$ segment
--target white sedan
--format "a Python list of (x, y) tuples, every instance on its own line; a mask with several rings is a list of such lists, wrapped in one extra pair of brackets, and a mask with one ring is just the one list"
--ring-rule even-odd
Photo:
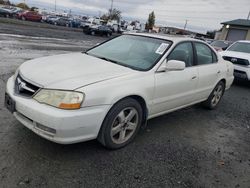
[(8, 80), (5, 98), (5, 105), (23, 125), (42, 137), (54, 142), (62, 144), (70, 144), (89, 140), (97, 138), (106, 148), (115, 149), (123, 147), (134, 139), (141, 126), (146, 124), (146, 120), (201, 102), (209, 109), (215, 109), (219, 103), (226, 89), (229, 89), (234, 79), (232, 63), (224, 60), (210, 46), (203, 42), (194, 39), (164, 36), (149, 34), (127, 34), (105, 42), (83, 53), (75, 53), (42, 58), (29, 61), (21, 65), (14, 75)]

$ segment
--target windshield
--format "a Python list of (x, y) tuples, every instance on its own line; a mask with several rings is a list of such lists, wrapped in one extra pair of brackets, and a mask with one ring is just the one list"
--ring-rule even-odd
[(226, 48), (229, 46), (229, 42), (223, 41), (215, 41), (210, 44), (215, 47)]
[(250, 43), (241, 42), (237, 42), (233, 44), (227, 51), (233, 51), (246, 53), (250, 53)]
[(127, 35), (123, 35), (107, 42), (88, 51), (87, 50), (87, 54), (103, 59), (108, 60), (114, 63), (124, 66), (129, 67), (133, 69), (145, 71), (150, 69), (156, 64), (158, 60), (170, 46), (171, 42), (166, 40), (146, 37), (140, 36)]

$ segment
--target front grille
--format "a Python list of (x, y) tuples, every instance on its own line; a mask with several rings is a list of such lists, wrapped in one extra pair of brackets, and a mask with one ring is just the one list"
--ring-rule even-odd
[(231, 62), (234, 64), (242, 65), (246, 66), (250, 65), (249, 61), (245, 59), (238, 58), (226, 56), (223, 56), (223, 59)]
[(39, 89), (39, 87), (32, 84), (23, 79), (20, 75), (20, 74), (16, 77), (15, 84), (15, 93), (22, 96), (28, 97), (32, 97)]

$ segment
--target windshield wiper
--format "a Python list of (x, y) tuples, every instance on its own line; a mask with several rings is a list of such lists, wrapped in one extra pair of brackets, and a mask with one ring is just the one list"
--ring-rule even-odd
[(87, 53), (89, 52), (85, 52), (85, 54), (98, 58), (106, 61), (120, 65), (128, 68), (133, 70), (137, 70), (141, 71), (141, 69), (135, 67), (131, 67), (128, 65), (126, 65), (117, 61), (109, 59), (109, 58), (99, 56), (92, 54)]
[(108, 61), (114, 63), (119, 64), (119, 62), (113, 60), (103, 57), (97, 57), (103, 60)]
[(120, 64), (120, 63), (114, 60), (112, 60), (108, 58), (95, 55), (87, 53), (86, 51), (85, 54), (98, 58), (103, 60), (111, 62), (116, 64)]

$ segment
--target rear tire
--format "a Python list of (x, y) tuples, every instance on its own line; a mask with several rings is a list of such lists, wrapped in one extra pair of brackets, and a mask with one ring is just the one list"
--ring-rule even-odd
[(113, 106), (106, 116), (98, 136), (98, 141), (105, 147), (109, 149), (118, 149), (123, 147), (129, 144), (134, 139), (138, 132), (141, 126), (142, 122), (143, 113), (141, 105), (135, 100), (131, 98), (127, 98), (123, 100), (122, 100)]
[(220, 81), (216, 86), (212, 92), (207, 100), (202, 103), (203, 106), (211, 110), (216, 109), (222, 98), (224, 94), (225, 88), (225, 83), (222, 81)]
[(93, 37), (95, 35), (95, 31), (91, 31), (90, 33)]

